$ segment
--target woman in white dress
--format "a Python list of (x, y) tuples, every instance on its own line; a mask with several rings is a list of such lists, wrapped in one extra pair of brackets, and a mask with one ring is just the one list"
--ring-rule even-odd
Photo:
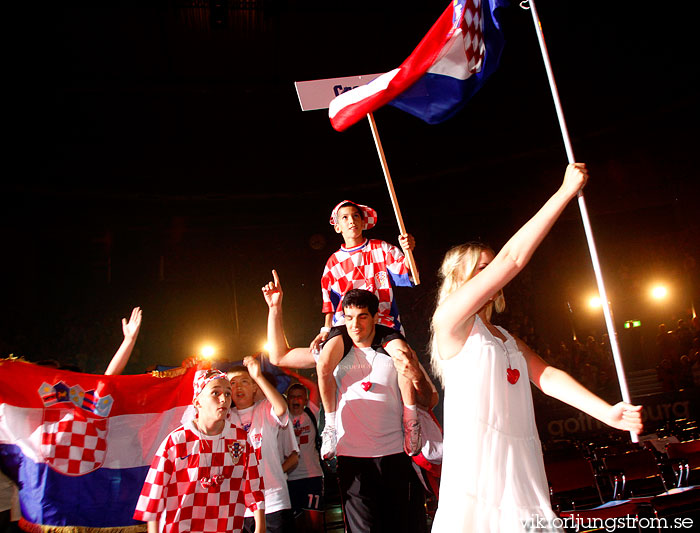
[(584, 164), (577, 163), (568, 166), (561, 187), (543, 206), (506, 244), (498, 254), (483, 244), (473, 243), (457, 246), (447, 253), (441, 268), (442, 283), (432, 323), (432, 363), (445, 388), (444, 407), (444, 453), (438, 510), (432, 528), (432, 533), (551, 531), (554, 515), (550, 506), (549, 493), (535, 421), (529, 381), (547, 394), (561, 400), (618, 429), (639, 433), (641, 429), (641, 407), (622, 402), (612, 406), (583, 387), (568, 374), (548, 365), (521, 341), (490, 322), (492, 308), (501, 311), (504, 306), (502, 288), (521, 271), (568, 203), (585, 184), (588, 175)]

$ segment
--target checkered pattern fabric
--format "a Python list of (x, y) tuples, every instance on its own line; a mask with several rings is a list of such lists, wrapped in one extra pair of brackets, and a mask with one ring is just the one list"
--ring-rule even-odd
[(464, 40), (468, 71), (472, 74), (479, 72), (485, 55), (485, 45), (483, 37), (483, 20), (481, 8), (481, 0), (470, 0), (465, 4), (464, 17), (464, 23), (461, 28), (464, 33)]
[(321, 280), (321, 285), (323, 300), (322, 313), (334, 313), (333, 324), (340, 325), (344, 323), (344, 314), (341, 306), (342, 298), (349, 289), (364, 289), (372, 292), (379, 298), (379, 323), (403, 332), (397, 306), (394, 300), (393, 286), (412, 286), (404, 256), (400, 249), (384, 241), (373, 239), (369, 239), (359, 246), (351, 249), (341, 248), (328, 259)]
[(209, 382), (218, 379), (227, 379), (226, 374), (216, 369), (209, 369), (205, 370), (200, 370), (195, 373), (193, 384), (193, 402), (202, 391)]
[(103, 464), (106, 453), (107, 445), (106, 437), (108, 423), (107, 419), (95, 416), (79, 408), (73, 406), (66, 408), (51, 408), (45, 409), (41, 440), (41, 452), (51, 467), (64, 474), (74, 476), (84, 475), (97, 469)]
[[(190, 532), (240, 532), (243, 526), (243, 519), (246, 506), (252, 510), (264, 509), (263, 482), (258, 469), (258, 461), (244, 430), (227, 423), (226, 427), (221, 435), (211, 437), (200, 435), (188, 426), (176, 429), (163, 441), (153, 460), (136, 507), (133, 519), (146, 521), (159, 520), (159, 530), (167, 533)], [(200, 480), (212, 478), (222, 476), (221, 484), (204, 489)]]
[(349, 203), (355, 205), (362, 211), (364, 224), (363, 230), (369, 230), (375, 226), (378, 218), (377, 213), (373, 208), (347, 200), (343, 200), (334, 207), (329, 221), (331, 225), (335, 225), (337, 221), (337, 217), (338, 211), (342, 205)]

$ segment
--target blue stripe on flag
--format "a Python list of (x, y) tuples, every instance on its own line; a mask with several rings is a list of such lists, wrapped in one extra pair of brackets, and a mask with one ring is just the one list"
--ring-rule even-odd
[(22, 515), (27, 521), (36, 524), (55, 526), (121, 527), (142, 523), (132, 519), (139, 495), (150, 466), (119, 469), (100, 468), (93, 472), (80, 476), (67, 476), (54, 471), (46, 463), (36, 463), (24, 455), (17, 445), (0, 445), (0, 453), (4, 465), (9, 467), (11, 478), (20, 479), (20, 495)]

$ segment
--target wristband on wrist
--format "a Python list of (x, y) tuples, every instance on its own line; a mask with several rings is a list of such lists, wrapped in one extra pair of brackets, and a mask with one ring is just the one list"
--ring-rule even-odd
[(325, 326), (320, 328), (320, 333), (329, 333), (331, 330), (331, 328)]

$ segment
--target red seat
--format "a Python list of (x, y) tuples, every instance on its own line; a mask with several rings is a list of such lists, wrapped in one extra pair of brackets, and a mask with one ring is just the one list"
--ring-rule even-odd
[(666, 481), (663, 477), (656, 456), (648, 449), (639, 449), (633, 451), (603, 457), (603, 463), (614, 484), (614, 490), (613, 499), (620, 499), (637, 496), (650, 496), (659, 494), (667, 491)]
[[(572, 444), (569, 448), (545, 452), (544, 461), (552, 498), (552, 505), (566, 527), (572, 530), (600, 529), (607, 519), (627, 520), (644, 519), (663, 519), (673, 517), (696, 517), (700, 509), (700, 487), (689, 489), (675, 489), (670, 493), (666, 491), (655, 454), (635, 446), (608, 447), (593, 450), (605, 467), (616, 470), (609, 473), (605, 470), (597, 470), (580, 449)], [(606, 486), (601, 487), (599, 482), (606, 480), (608, 475), (618, 480), (615, 495), (618, 499), (606, 502)], [(629, 497), (630, 494), (647, 494), (641, 497)], [(604, 454), (616, 452), (613, 456)]]
[(592, 465), (577, 448), (573, 448), (554, 452), (548, 452), (544, 454), (544, 464), (549, 485), (553, 509), (578, 509), (600, 505), (603, 500)]
[(654, 510), (657, 516), (676, 516), (683, 515), (700, 516), (700, 486), (672, 490), (670, 493), (656, 496), (650, 499), (650, 504)]
[(674, 473), (676, 477), (676, 485), (679, 487), (700, 484), (700, 440), (686, 441), (688, 442), (670, 443), (666, 445), (666, 453), (671, 461)]

